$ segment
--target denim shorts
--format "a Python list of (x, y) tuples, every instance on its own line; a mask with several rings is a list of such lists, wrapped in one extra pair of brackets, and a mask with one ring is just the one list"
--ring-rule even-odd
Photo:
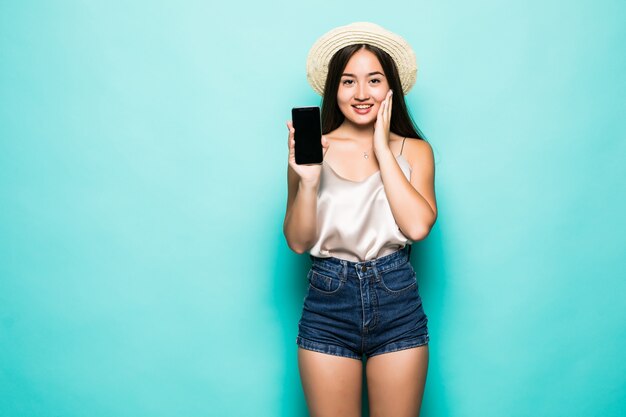
[(309, 283), (298, 327), (297, 345), (305, 349), (357, 359), (419, 346), (427, 344), (429, 340), (426, 315), (423, 309), (415, 272), (409, 261), (411, 246), (406, 244), (402, 250), (368, 261), (356, 262), (335, 258), (319, 258), (309, 254), (312, 264), (307, 276)]

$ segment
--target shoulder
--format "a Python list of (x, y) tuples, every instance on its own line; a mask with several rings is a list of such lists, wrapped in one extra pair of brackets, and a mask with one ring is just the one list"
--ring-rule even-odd
[(434, 157), (432, 147), (426, 140), (407, 137), (404, 143), (403, 154), (413, 169), (415, 169), (419, 167), (432, 166), (434, 162)]

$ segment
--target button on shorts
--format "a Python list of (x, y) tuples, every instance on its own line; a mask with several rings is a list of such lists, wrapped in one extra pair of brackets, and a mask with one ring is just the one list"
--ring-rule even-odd
[(429, 340), (427, 324), (428, 320), (423, 308), (415, 272), (409, 261), (411, 245), (406, 245), (403, 249), (373, 260), (356, 262), (335, 258), (319, 258), (309, 254), (312, 264), (307, 276), (309, 284), (298, 326), (297, 345), (305, 349), (357, 359), (419, 346), (427, 344)]

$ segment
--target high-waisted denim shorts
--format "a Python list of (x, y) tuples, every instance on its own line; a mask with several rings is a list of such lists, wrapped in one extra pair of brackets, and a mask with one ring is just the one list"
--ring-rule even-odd
[(427, 324), (428, 320), (423, 308), (415, 272), (409, 260), (411, 246), (407, 245), (402, 249), (374, 260), (355, 262), (334, 258), (319, 258), (309, 254), (312, 264), (307, 276), (309, 286), (304, 301), (302, 315), (298, 325), (297, 345), (305, 349), (357, 359), (419, 346), (427, 344), (429, 340)]

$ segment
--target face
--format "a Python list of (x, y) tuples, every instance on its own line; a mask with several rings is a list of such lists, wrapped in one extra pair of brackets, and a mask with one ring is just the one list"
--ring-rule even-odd
[(364, 49), (360, 49), (349, 60), (342, 74), (337, 95), (338, 106), (347, 120), (358, 125), (366, 125), (375, 123), (379, 108), (384, 100), (389, 89), (388, 82), (378, 58), (371, 51)]

